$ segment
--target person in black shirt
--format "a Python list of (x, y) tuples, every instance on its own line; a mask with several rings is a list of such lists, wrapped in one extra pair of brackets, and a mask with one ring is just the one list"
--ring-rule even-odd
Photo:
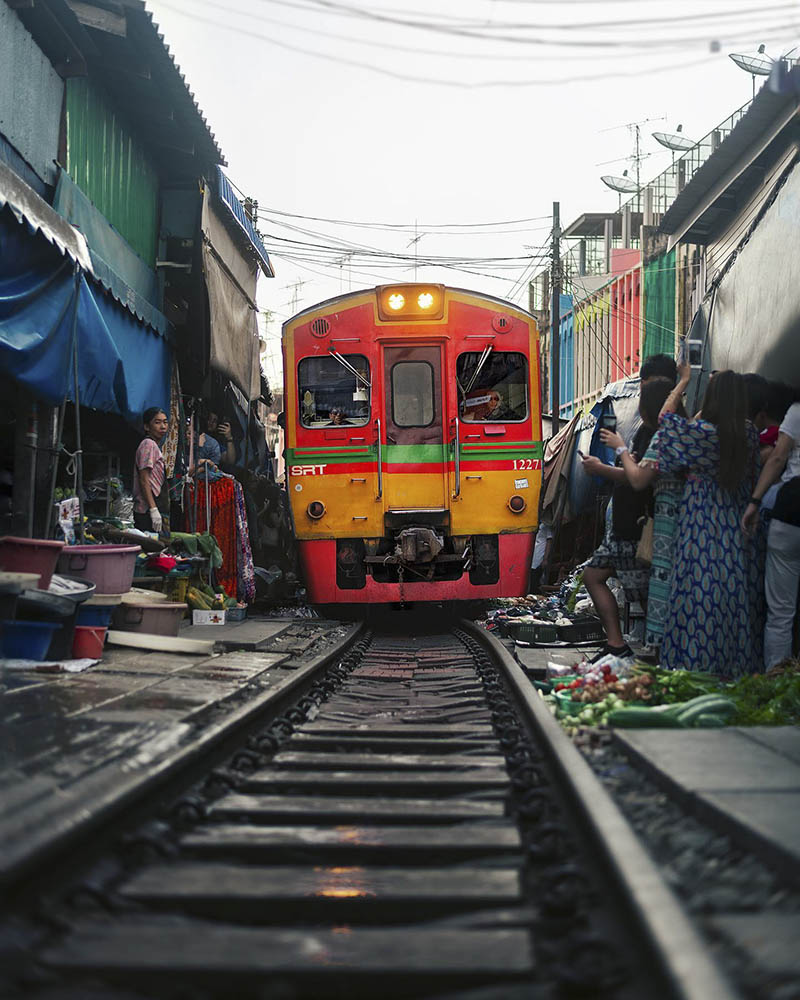
[[(652, 503), (652, 490), (634, 491), (619, 461), (623, 448), (617, 448), (616, 465), (609, 466), (593, 455), (583, 459), (584, 472), (611, 480), (613, 485), (604, 540), (587, 563), (583, 575), (583, 581), (593, 601), (606, 633), (607, 641), (594, 660), (609, 654), (624, 658), (633, 656), (633, 652), (623, 639), (617, 602), (606, 581), (613, 576), (621, 581), (628, 602), (637, 601), (646, 608), (649, 580), (649, 568), (637, 564), (636, 552), (644, 521)], [(644, 391), (640, 399), (640, 412), (643, 422), (634, 437), (629, 450), (636, 463), (642, 459), (657, 428), (659, 410), (665, 393), (658, 394), (658, 404), (647, 405), (651, 393)], [(653, 381), (663, 381), (656, 376)], [(670, 387), (666, 382), (667, 394)]]

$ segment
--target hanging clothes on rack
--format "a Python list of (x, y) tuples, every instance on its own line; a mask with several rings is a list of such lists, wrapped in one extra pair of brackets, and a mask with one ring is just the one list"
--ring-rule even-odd
[(255, 596), (255, 575), (243, 491), (240, 483), (232, 477), (222, 474), (219, 478), (208, 483), (211, 515), (209, 526), (206, 513), (206, 482), (201, 478), (197, 484), (189, 484), (188, 491), (190, 510), (195, 508), (195, 487), (197, 491), (197, 517), (196, 532), (201, 533), (208, 530), (215, 538), (222, 554), (222, 566), (216, 570), (216, 580), (229, 596), (235, 596), (240, 602), (251, 603)]
[(209, 525), (206, 514), (206, 484), (203, 479), (189, 486), (188, 494), (191, 505), (195, 506), (195, 489), (197, 493), (197, 512), (196, 533), (208, 531), (215, 537), (223, 558), (222, 566), (215, 573), (216, 580), (229, 596), (235, 596), (237, 592), (237, 532), (236, 525), (234, 480), (228, 477), (223, 477), (208, 484), (211, 513)]
[(239, 482), (235, 480), (235, 504), (237, 531), (237, 575), (239, 600), (249, 604), (255, 599), (255, 574), (250, 541), (245, 498), (242, 486)]

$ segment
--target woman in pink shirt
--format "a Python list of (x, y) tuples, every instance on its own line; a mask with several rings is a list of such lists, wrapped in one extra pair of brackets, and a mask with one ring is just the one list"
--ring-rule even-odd
[(165, 436), (168, 428), (168, 418), (164, 411), (157, 407), (150, 407), (143, 413), (142, 420), (146, 436), (140, 444), (136, 452), (133, 482), (134, 510), (134, 523), (136, 528), (142, 531), (168, 532), (169, 492), (165, 487), (165, 464), (159, 445)]

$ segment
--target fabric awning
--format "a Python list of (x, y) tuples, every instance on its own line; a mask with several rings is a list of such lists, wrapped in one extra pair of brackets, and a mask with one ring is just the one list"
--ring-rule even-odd
[(274, 277), (274, 272), (266, 249), (261, 238), (247, 214), (243, 205), (234, 192), (233, 187), (220, 166), (216, 166), (218, 198), (227, 211), (231, 219), (247, 239), (254, 254), (258, 260), (260, 268), (266, 277)]
[(238, 248), (227, 230), (223, 220), (211, 201), (208, 186), (205, 190), (202, 211), (203, 265), (209, 303), (210, 325), (210, 366), (233, 381), (249, 400), (257, 398), (260, 390), (259, 341), (257, 327), (257, 306), (255, 301), (258, 266), (254, 260), (248, 260)]
[[(33, 225), (26, 212), (21, 224), (16, 213), (0, 210), (0, 371), (26, 387), (36, 397), (54, 406), (74, 397), (73, 346), (77, 337), (79, 403), (104, 412), (115, 412), (138, 426), (142, 411), (153, 404), (168, 408), (171, 349), (163, 337), (143, 324), (64, 258), (64, 253), (81, 265), (90, 263), (83, 239), (70, 243), (69, 232), (45, 232), (40, 224)], [(64, 227), (72, 227), (56, 216)]]
[(88, 273), (92, 273), (92, 265), (85, 237), (60, 215), (4, 162), (0, 159), (0, 210), (6, 207), (11, 211), (19, 223), (25, 223), (32, 234), (39, 233), (63, 255), (66, 255)]
[(156, 272), (146, 264), (73, 181), (67, 172), (61, 169), (54, 198), (54, 210), (80, 231), (87, 241), (95, 277), (117, 300), (137, 317), (164, 335), (168, 333), (169, 326), (166, 317), (157, 309), (158, 289)]

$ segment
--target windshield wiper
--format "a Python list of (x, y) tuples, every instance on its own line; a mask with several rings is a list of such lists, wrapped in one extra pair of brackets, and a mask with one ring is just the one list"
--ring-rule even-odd
[(355, 368), (338, 352), (331, 348), (330, 351), (330, 355), (342, 365), (347, 370), (366, 388), (371, 388), (371, 383), (369, 379)]

